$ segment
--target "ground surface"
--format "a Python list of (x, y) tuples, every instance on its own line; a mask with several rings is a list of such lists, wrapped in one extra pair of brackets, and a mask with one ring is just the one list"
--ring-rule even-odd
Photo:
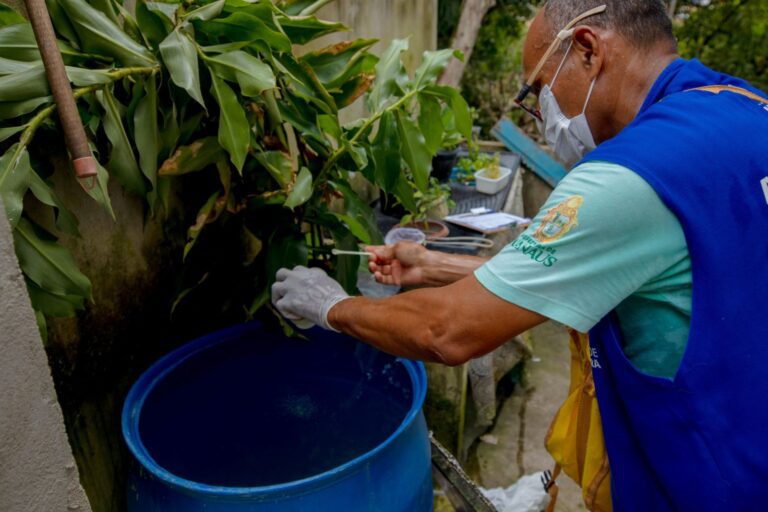
[[(568, 347), (568, 337), (564, 328), (556, 323), (549, 322), (529, 332), (535, 358), (527, 363), (524, 385), (519, 385), (502, 406), (496, 423), (488, 439), (498, 444), (480, 443), (476, 453), (476, 464), (470, 461), (471, 476), (482, 486), (487, 488), (511, 486), (521, 476), (552, 468), (552, 460), (544, 447), (544, 439), (554, 415), (567, 394), (570, 358)], [(578, 486), (564, 475), (559, 478), (560, 492), (556, 512), (585, 511)]]

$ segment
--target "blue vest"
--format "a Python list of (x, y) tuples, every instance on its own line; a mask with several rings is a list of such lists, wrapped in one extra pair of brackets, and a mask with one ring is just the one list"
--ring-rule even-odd
[(582, 161), (608, 161), (627, 167), (647, 181), (682, 224), (691, 258), (693, 286), (691, 326), (687, 349), (674, 381), (642, 374), (625, 358), (619, 325), (614, 314), (607, 316), (590, 332), (595, 383), (610, 465), (614, 508), (617, 512), (702, 511), (750, 511), (762, 509), (768, 496), (768, 196), (768, 99), (763, 103), (729, 92), (713, 93), (687, 90), (708, 85), (734, 85), (766, 97), (742, 80), (715, 72), (696, 61), (675, 60), (655, 82), (636, 119), (614, 138), (600, 145)]

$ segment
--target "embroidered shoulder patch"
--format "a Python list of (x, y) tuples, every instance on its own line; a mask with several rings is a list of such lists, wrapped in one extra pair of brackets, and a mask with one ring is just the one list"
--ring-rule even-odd
[(575, 195), (568, 198), (561, 203), (549, 210), (542, 220), (539, 227), (534, 234), (534, 238), (542, 243), (546, 243), (553, 242), (563, 237), (572, 229), (578, 225), (578, 212), (584, 201), (584, 197)]

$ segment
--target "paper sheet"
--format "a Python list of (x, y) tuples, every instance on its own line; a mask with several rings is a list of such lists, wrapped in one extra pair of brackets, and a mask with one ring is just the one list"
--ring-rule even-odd
[(512, 225), (529, 224), (531, 219), (521, 217), (499, 211), (480, 215), (466, 214), (447, 216), (444, 220), (483, 232), (490, 232), (497, 231)]

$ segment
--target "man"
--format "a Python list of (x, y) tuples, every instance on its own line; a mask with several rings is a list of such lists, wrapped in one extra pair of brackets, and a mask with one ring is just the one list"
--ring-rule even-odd
[(754, 510), (763, 503), (768, 473), (768, 305), (765, 294), (768, 283), (768, 98), (741, 80), (711, 71), (699, 62), (680, 60), (662, 0), (550, 0), (531, 24), (522, 60), (527, 84), (518, 99), (540, 122), (545, 138), (564, 162), (577, 165), (560, 184), (528, 230), (491, 261), (438, 254), (412, 245), (373, 248), (371, 268), (379, 282), (437, 286), (411, 291), (386, 299), (348, 298), (336, 283), (317, 269), (280, 270), (272, 299), (285, 316), (345, 332), (392, 354), (456, 365), (493, 350), (508, 339), (551, 318), (590, 336), (591, 362), (611, 470), (613, 508), (622, 511), (705, 510)]

